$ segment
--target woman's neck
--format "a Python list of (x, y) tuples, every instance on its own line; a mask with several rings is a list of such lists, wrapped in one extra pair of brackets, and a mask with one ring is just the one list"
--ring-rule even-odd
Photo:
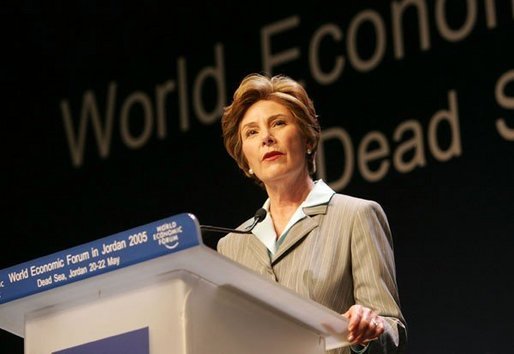
[(306, 198), (314, 186), (313, 180), (308, 176), (303, 177), (293, 183), (286, 183), (278, 185), (266, 186), (267, 193), (270, 200), (270, 205), (269, 209), (274, 223), (277, 235), (280, 235), (294, 213)]

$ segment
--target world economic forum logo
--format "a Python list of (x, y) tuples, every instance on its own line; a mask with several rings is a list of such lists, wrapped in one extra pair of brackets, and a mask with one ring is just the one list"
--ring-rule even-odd
[(156, 227), (156, 231), (153, 235), (153, 240), (157, 242), (158, 244), (163, 246), (169, 249), (175, 249), (179, 244), (179, 236), (182, 232), (182, 226), (173, 221), (174, 222), (165, 223)]

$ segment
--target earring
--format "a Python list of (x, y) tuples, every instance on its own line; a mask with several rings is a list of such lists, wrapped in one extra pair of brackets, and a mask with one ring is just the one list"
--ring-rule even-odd
[(252, 175), (254, 174), (254, 171), (250, 168), (248, 172), (251, 176)]
[(312, 151), (309, 147), (307, 150), (307, 154), (310, 155), (311, 155)]

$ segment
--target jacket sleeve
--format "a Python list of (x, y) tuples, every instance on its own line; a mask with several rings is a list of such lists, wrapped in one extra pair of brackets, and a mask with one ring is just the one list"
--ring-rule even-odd
[(369, 308), (375, 311), (386, 320), (384, 333), (375, 341), (371, 342), (366, 353), (402, 353), (405, 349), (407, 336), (406, 323), (400, 309), (400, 304), (395, 272), (395, 267), (392, 236), (385, 212), (377, 202), (367, 201), (359, 205), (353, 220), (351, 234), (351, 252), (352, 272), (354, 287), (354, 298), (356, 303)]

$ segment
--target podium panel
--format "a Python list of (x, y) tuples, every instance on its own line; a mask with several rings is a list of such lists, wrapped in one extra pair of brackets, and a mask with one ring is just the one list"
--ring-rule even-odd
[(96, 300), (80, 301), (74, 304), (66, 304), (41, 310), (27, 315), (25, 323), (25, 354), (48, 354), (65, 349), (128, 332), (141, 328), (148, 328), (150, 341), (150, 352), (155, 354), (168, 353), (167, 349), (172, 349), (173, 353), (187, 353), (185, 338), (181, 333), (185, 320), (183, 312), (184, 302), (191, 289), (179, 276), (153, 285), (135, 289), (118, 294), (99, 294)]
[[(325, 352), (325, 339), (311, 328), (256, 300), (239, 292), (230, 287), (215, 287), (207, 282), (201, 280), (198, 285), (199, 291), (191, 293), (191, 302), (187, 310), (186, 336), (188, 340), (188, 353), (215, 353), (238, 354), (242, 353), (255, 354), (269, 353), (274, 354), (316, 354)], [(197, 340), (202, 337), (206, 340)]]
[(25, 331), (25, 353), (30, 354), (49, 354), (141, 328), (148, 328), (149, 336), (149, 353), (156, 354), (238, 354), (242, 353), (253, 354), (309, 354), (324, 353), (324, 339), (294, 319), (284, 317), (279, 313), (263, 304), (256, 303), (250, 298), (230, 288), (220, 287), (190, 272), (180, 270), (171, 272), (154, 284), (141, 289), (137, 289), (114, 296), (99, 294), (98, 300), (79, 303), (74, 305), (44, 309), (27, 315)]

